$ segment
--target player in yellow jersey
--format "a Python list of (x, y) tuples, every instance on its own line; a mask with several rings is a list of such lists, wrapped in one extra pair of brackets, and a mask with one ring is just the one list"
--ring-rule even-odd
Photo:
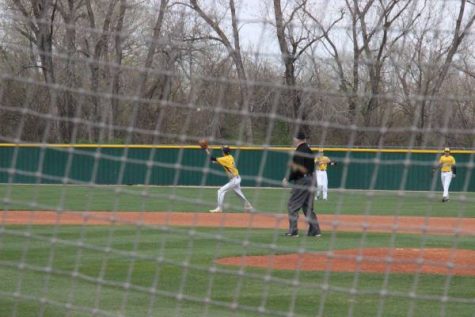
[(317, 157), (315, 159), (315, 163), (317, 191), (316, 190), (315, 200), (319, 199), (321, 194), (322, 194), (321, 198), (326, 201), (328, 197), (328, 182), (327, 169), (328, 165), (333, 165), (337, 164), (328, 157), (323, 154), (323, 149), (319, 149)]
[[(244, 208), (245, 211), (250, 212), (254, 211), (254, 209), (242, 192), (240, 186), (241, 180), (238, 169), (236, 168), (233, 156), (230, 153), (230, 148), (227, 146), (223, 146), (222, 149), (223, 157), (210, 157), (211, 162), (221, 165), (224, 169), (226, 173), (229, 178), (229, 182), (220, 188), (217, 193), (217, 208), (208, 211), (214, 213), (218, 213), (223, 211), (224, 204), (224, 200), (225, 196), (228, 191), (233, 190), (240, 199), (245, 203)], [(206, 153), (210, 156), (210, 152), (208, 148), (205, 148)]]
[(456, 162), (454, 157), (450, 153), (450, 148), (444, 148), (444, 154), (440, 157), (439, 162), (439, 166), (441, 173), (441, 178), (443, 189), (443, 195), (442, 202), (447, 202), (449, 199), (449, 189), (452, 178), (454, 178), (456, 174), (456, 165), (455, 167)]

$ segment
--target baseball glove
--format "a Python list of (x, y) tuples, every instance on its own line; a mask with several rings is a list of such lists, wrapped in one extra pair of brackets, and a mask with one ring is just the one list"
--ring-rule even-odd
[(200, 139), (199, 142), (198, 142), (202, 150), (203, 149), (207, 149), (208, 147), (208, 140), (206, 139)]

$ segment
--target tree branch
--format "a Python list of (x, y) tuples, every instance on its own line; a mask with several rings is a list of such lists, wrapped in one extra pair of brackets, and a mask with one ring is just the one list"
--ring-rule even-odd
[(198, 0), (190, 0), (190, 2), (192, 7), (209, 26), (216, 32), (221, 39), (226, 48), (231, 52), (235, 51), (234, 50), (234, 49), (225, 33), (223, 31), (216, 22), (211, 19), (202, 9), (199, 5), (197, 1)]

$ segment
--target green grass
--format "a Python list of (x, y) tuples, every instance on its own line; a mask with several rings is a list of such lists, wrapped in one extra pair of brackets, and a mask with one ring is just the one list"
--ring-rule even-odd
[[(241, 275), (238, 267), (218, 267), (217, 272), (210, 272), (215, 258), (249, 254), (292, 253), (301, 250), (306, 252), (365, 247), (425, 247), (475, 249), (475, 241), (470, 237), (398, 235), (393, 242), (389, 234), (336, 233), (317, 239), (286, 239), (273, 230), (219, 229), (154, 228), (117, 226), (103, 227), (0, 226), (0, 316), (92, 316), (91, 309), (97, 308), (108, 316), (146, 316), (151, 306), (151, 316), (258, 316), (258, 307), (264, 307), (269, 316), (295, 311), (295, 316), (314, 316), (324, 307), (322, 316), (375, 316), (381, 306), (385, 316), (436, 316), (445, 310), (447, 316), (472, 316), (475, 309), (475, 278), (409, 274), (367, 274), (279, 271), (246, 268)], [(3, 210), (73, 210), (182, 211), (191, 212), (204, 211), (215, 206), (216, 189), (126, 186), (101, 186), (97, 187), (42, 185), (0, 185), (0, 194)], [(460, 200), (462, 194), (453, 193), (449, 203), (443, 204), (439, 201), (440, 192), (431, 198), (427, 192), (416, 193), (374, 192), (372, 196), (362, 191), (333, 192), (327, 202), (317, 201), (316, 210), (318, 214), (331, 213), (383, 215), (418, 215), (475, 217), (475, 193), (465, 193), (467, 200)], [(289, 191), (282, 189), (256, 189), (245, 188), (244, 192), (260, 212), (285, 213)], [(230, 211), (240, 211), (242, 203), (230, 192), (226, 198)], [(446, 289), (449, 300), (445, 307), (440, 300)], [(389, 296), (381, 297), (380, 292), (385, 284)], [(234, 311), (228, 309), (233, 302), (239, 303)], [(321, 286), (326, 284), (330, 287), (325, 291)], [(408, 297), (413, 290), (416, 297)], [(352, 287), (357, 291), (350, 295)], [(211, 301), (205, 305), (205, 297)], [(180, 301), (177, 294), (184, 295)]]
[[(389, 295), (383, 298), (379, 294), (385, 282), (385, 274), (370, 274), (276, 271), (246, 268), (240, 277), (238, 267), (217, 266), (218, 272), (210, 272), (214, 258), (247, 254), (270, 254), (274, 244), (277, 253), (290, 253), (300, 249), (306, 252), (365, 247), (392, 247), (391, 236), (386, 234), (337, 233), (324, 236), (320, 240), (301, 238), (286, 238), (271, 230), (215, 229), (199, 229), (193, 232), (183, 228), (148, 228), (117, 226), (113, 227), (37, 227), (7, 226), (0, 234), (0, 316), (31, 316), (74, 316), (91, 316), (91, 311), (80, 310), (98, 308), (112, 316), (146, 316), (151, 302), (153, 302), (152, 316), (259, 316), (257, 309), (262, 305), (271, 316), (293, 310), (296, 316), (316, 316), (320, 306), (324, 307), (323, 316), (347, 316), (351, 310), (353, 316), (376, 316), (379, 303), (384, 303), (382, 316), (406, 316), (413, 304), (413, 316), (439, 316), (442, 308), (440, 299), (446, 289), (449, 300), (445, 308), (448, 316), (474, 316), (475, 277), (451, 277), (433, 275), (389, 274), (386, 288)], [(423, 247), (451, 248), (454, 242), (454, 237), (398, 235), (393, 243), (395, 247)], [(470, 237), (459, 237), (456, 242), (459, 249), (475, 249), (475, 241)], [(228, 307), (234, 301), (239, 303), (234, 313)], [(72, 304), (73, 312), (67, 315), (66, 303)], [(330, 286), (328, 292), (321, 289), (325, 282)], [(453, 297), (470, 303), (454, 303)], [(408, 297), (412, 289), (416, 295), (415, 300)], [(75, 278), (71, 275), (76, 269), (81, 274)], [(208, 295), (211, 301), (207, 306), (203, 301)], [(183, 294), (183, 300), (177, 300), (176, 294)], [(52, 267), (51, 274), (44, 271), (46, 267)], [(149, 293), (152, 286), (157, 290), (156, 294)], [(353, 295), (348, 293), (353, 287), (357, 292)], [(56, 243), (50, 243), (53, 236), (58, 239)], [(123, 286), (127, 281), (130, 285), (128, 290)], [(24, 236), (24, 232), (31, 232), (31, 237)], [(21, 295), (17, 299), (12, 295), (16, 292)], [(24, 262), (23, 270), (17, 266)], [(111, 246), (111, 252), (107, 252), (107, 246)], [(100, 276), (104, 282), (99, 286)], [(244, 240), (249, 242), (247, 246), (243, 245)], [(271, 280), (263, 279), (267, 274)]]
[[(120, 210), (129, 211), (183, 211), (190, 212), (205, 211), (216, 206), (216, 188), (189, 188), (126, 186), (100, 186), (96, 187), (76, 186), (43, 185), (39, 186), (31, 185), (0, 185), (0, 191), (1, 202), (3, 209), (16, 210), (53, 210), (58, 208), (66, 210), (77, 211), (89, 210), (100, 211)], [(371, 197), (366, 191), (352, 191), (338, 192), (330, 190), (329, 201), (318, 201), (315, 207), (316, 213), (325, 214), (339, 213), (343, 214), (404, 215), (455, 217), (475, 217), (475, 193), (452, 193), (450, 203), (440, 203), (441, 193), (415, 192), (405, 192), (403, 196), (398, 196), (396, 191), (383, 191), (373, 192)], [(262, 212), (285, 213), (289, 190), (283, 189), (268, 189), (244, 188), (244, 192), (257, 209)], [(242, 204), (231, 191), (226, 197), (226, 201), (229, 205), (228, 211), (242, 211)], [(460, 200), (461, 195), (467, 196), (465, 201)]]

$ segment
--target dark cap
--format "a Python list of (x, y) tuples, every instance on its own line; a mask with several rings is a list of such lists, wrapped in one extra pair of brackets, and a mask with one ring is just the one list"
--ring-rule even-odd
[(231, 150), (229, 146), (225, 145), (223, 146), (222, 147), (222, 152), (225, 154), (230, 154)]
[(305, 140), (306, 138), (305, 133), (302, 131), (300, 131), (296, 133), (295, 138), (299, 140)]

